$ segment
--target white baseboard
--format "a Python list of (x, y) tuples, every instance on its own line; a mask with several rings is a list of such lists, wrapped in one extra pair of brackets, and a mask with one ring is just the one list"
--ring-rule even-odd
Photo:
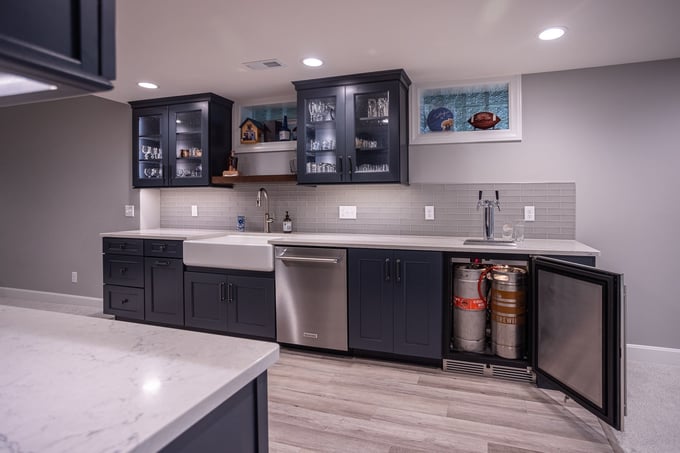
[(650, 346), (645, 345), (627, 344), (627, 359), (632, 360), (670, 365), (675, 365), (680, 366), (680, 349)]
[(74, 295), (59, 293), (39, 291), (16, 288), (0, 287), (0, 297), (20, 299), (27, 299), (40, 302), (59, 303), (101, 308), (103, 303), (102, 298), (89, 297)]

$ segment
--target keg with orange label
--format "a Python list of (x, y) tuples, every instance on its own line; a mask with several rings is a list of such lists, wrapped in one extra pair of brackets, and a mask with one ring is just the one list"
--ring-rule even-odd
[(484, 278), (479, 289), (480, 279), (488, 267), (480, 264), (463, 264), (454, 267), (453, 294), (453, 347), (457, 350), (471, 352), (484, 352), (485, 346), (487, 311), (487, 303), (483, 297), (488, 289), (488, 281)]
[(494, 266), (492, 273), (491, 310), (492, 352), (500, 357), (511, 359), (521, 358), (524, 353), (526, 330), (526, 293), (525, 289), (527, 272), (525, 268), (509, 266)]

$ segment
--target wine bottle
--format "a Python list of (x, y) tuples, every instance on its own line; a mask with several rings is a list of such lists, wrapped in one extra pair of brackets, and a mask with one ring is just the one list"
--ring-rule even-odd
[(284, 115), (283, 119), (283, 123), (281, 128), (279, 132), (279, 140), (282, 141), (289, 141), (291, 133), (289, 128), (288, 127), (288, 123), (287, 116)]

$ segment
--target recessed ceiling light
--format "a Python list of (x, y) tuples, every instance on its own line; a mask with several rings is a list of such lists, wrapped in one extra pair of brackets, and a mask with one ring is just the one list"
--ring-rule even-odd
[(317, 58), (311, 57), (309, 57), (302, 60), (302, 63), (307, 66), (312, 67), (319, 67), (319, 66), (323, 65), (323, 61)]
[(157, 89), (158, 87), (158, 85), (154, 83), (150, 82), (139, 82), (138, 85), (139, 86), (143, 88), (150, 89)]
[(566, 32), (566, 28), (562, 27), (551, 27), (544, 30), (538, 35), (539, 39), (544, 40), (554, 40), (559, 38), (563, 36)]

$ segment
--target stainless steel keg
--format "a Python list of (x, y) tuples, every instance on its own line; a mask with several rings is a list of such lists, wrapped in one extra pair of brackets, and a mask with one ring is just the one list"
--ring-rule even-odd
[(504, 358), (515, 359), (522, 357), (525, 349), (526, 325), (526, 292), (527, 272), (525, 268), (508, 266), (495, 266), (492, 272), (491, 321), (492, 343), (492, 353)]
[[(470, 352), (484, 352), (486, 331), (487, 305), (486, 300), (480, 297), (478, 289), (478, 283), (487, 266), (475, 264), (464, 264), (454, 267), (453, 294), (453, 345), (455, 349)], [(480, 287), (482, 294), (486, 295), (488, 288), (488, 280), (484, 277)]]

